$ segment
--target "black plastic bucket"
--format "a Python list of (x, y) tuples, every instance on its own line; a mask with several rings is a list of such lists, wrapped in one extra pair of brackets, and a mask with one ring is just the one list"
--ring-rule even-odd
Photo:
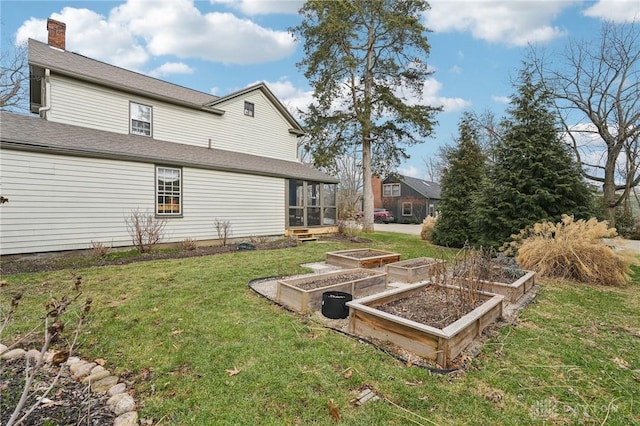
[(333, 319), (342, 319), (347, 318), (349, 314), (349, 310), (346, 303), (352, 300), (352, 295), (348, 293), (336, 291), (331, 291), (322, 293), (322, 307), (321, 312), (325, 317)]

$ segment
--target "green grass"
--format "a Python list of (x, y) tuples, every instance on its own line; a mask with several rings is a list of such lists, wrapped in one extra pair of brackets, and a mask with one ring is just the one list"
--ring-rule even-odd
[[(133, 379), (140, 416), (165, 424), (196, 425), (328, 425), (336, 423), (329, 415), (328, 399), (338, 404), (344, 425), (375, 425), (436, 424), (445, 425), (600, 424), (625, 425), (640, 423), (640, 287), (637, 269), (634, 282), (626, 288), (610, 288), (544, 281), (534, 302), (520, 312), (518, 323), (495, 330), (467, 371), (455, 376), (436, 375), (418, 367), (409, 367), (376, 348), (322, 327), (309, 316), (289, 312), (256, 295), (247, 285), (254, 278), (302, 273), (301, 263), (324, 260), (324, 252), (359, 247), (351, 243), (321, 242), (280, 250), (237, 252), (212, 256), (90, 268), (74, 271), (82, 276), (84, 296), (93, 298), (93, 309), (80, 337), (80, 356), (107, 359), (106, 367)], [(42, 307), (50, 295), (59, 295), (71, 288), (70, 270), (47, 273), (20, 274), (3, 277), (8, 284), (0, 289), (3, 308), (13, 293), (25, 292), (17, 317), (1, 339), (6, 342), (36, 325), (44, 311)], [(401, 253), (403, 259), (421, 256), (447, 257), (452, 253), (432, 246), (414, 236), (376, 232), (369, 247)], [(350, 402), (363, 387), (373, 388), (384, 400), (355, 407)], [(239, 374), (230, 377), (226, 370), (239, 369)], [(66, 316), (71, 326), (75, 317), (72, 311)]]

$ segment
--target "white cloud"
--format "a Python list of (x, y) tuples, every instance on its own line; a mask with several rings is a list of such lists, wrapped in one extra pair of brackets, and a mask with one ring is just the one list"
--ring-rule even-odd
[[(142, 0), (130, 0), (112, 9), (107, 18), (88, 9), (66, 7), (59, 13), (52, 13), (51, 18), (64, 22), (67, 26), (66, 35), (67, 49), (112, 64), (134, 70), (143, 69), (152, 56), (173, 55), (183, 59), (194, 58), (229, 64), (257, 64), (285, 58), (293, 54), (297, 44), (288, 32), (271, 30), (245, 19), (240, 19), (229, 13), (201, 13), (195, 6), (193, 0), (162, 0), (154, 1), (151, 8), (149, 2)], [(18, 29), (16, 42), (24, 41), (30, 37), (46, 42), (46, 21), (31, 18)]]
[(244, 14), (249, 16), (271, 14), (297, 14), (299, 10), (304, 4), (304, 0), (239, 0), (210, 0), (211, 4), (221, 3), (227, 5), (232, 8), (240, 11)]
[(430, 2), (431, 9), (425, 13), (425, 22), (427, 27), (436, 32), (449, 32), (454, 31), (469, 32), (476, 38), (491, 42), (498, 42), (513, 46), (524, 46), (529, 43), (546, 42), (565, 35), (564, 31), (551, 25), (553, 18), (559, 14), (562, 9), (571, 5), (571, 1), (472, 1), (464, 2), (464, 8), (459, 1), (437, 0)]
[(508, 104), (512, 101), (511, 100), (508, 96), (502, 96), (492, 95), (491, 98), (494, 102), (506, 104)]
[[(65, 7), (58, 13), (53, 13), (50, 18), (66, 23), (66, 50), (77, 52), (89, 57), (101, 60), (114, 65), (134, 70), (140, 70), (149, 59), (149, 55), (128, 28), (117, 23), (109, 22), (105, 17), (90, 10)], [(24, 42), (30, 37), (47, 43), (46, 19), (39, 19), (31, 18), (18, 29), (16, 37), (16, 43)]]
[(459, 75), (462, 74), (462, 68), (456, 65), (453, 65), (449, 70), (450, 73)]
[(406, 176), (417, 178), (421, 178), (421, 170), (414, 166), (408, 166), (404, 168), (402, 168), (402, 167), (398, 169), (399, 174)]
[(149, 51), (155, 55), (174, 55), (180, 58), (197, 58), (229, 64), (256, 64), (280, 59), (290, 56), (296, 48), (296, 42), (287, 31), (277, 31), (265, 28), (247, 19), (241, 19), (230, 13), (208, 13), (203, 15), (194, 5), (193, 0), (170, 0), (156, 1), (153, 8), (149, 9), (149, 3), (142, 0), (131, 0), (111, 11), (110, 20), (117, 22), (123, 22), (138, 36), (146, 40)]
[(158, 67), (152, 71), (148, 74), (154, 77), (161, 77), (173, 74), (192, 74), (194, 70), (186, 64), (179, 62), (168, 62)]
[(413, 102), (436, 107), (442, 105), (444, 112), (448, 112), (459, 111), (471, 106), (471, 101), (461, 98), (453, 98), (441, 96), (440, 92), (443, 86), (439, 81), (434, 78), (430, 78), (423, 84), (423, 95), (422, 100), (414, 100)]
[(583, 13), (586, 16), (608, 20), (609, 20), (619, 23), (629, 22), (628, 23), (640, 21), (640, 2), (637, 0), (600, 0), (590, 7), (586, 9)]

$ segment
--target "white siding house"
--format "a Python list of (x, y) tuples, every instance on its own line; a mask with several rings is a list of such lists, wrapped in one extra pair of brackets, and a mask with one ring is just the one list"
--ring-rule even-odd
[(29, 61), (31, 77), (31, 116), (0, 112), (0, 194), (10, 201), (0, 207), (0, 255), (82, 249), (101, 243), (111, 247), (131, 246), (132, 242), (125, 221), (137, 210), (167, 221), (163, 242), (179, 242), (186, 239), (209, 240), (218, 238), (214, 223), (216, 219), (230, 222), (233, 237), (274, 236), (303, 228), (311, 232), (335, 232), (335, 188), (337, 180), (296, 160), (297, 140), (305, 132), (263, 83), (223, 97), (217, 97), (122, 69), (69, 52), (50, 38), (49, 44), (29, 40)]

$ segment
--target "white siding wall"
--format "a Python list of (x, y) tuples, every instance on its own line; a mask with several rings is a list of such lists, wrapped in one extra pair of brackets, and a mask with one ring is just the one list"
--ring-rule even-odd
[[(296, 137), (288, 132), (290, 126), (269, 100), (258, 90), (241, 97), (235, 98), (219, 107), (227, 112), (222, 116), (207, 113), (141, 97), (134, 96), (67, 78), (63, 76), (55, 75), (51, 79), (51, 99), (52, 107), (48, 114), (48, 120), (125, 134), (129, 134), (129, 102), (133, 101), (153, 107), (153, 135), (155, 139), (206, 147), (210, 139), (214, 148), (246, 153), (273, 158), (296, 161)], [(255, 118), (244, 116), (244, 100), (255, 103)]]
[[(28, 153), (4, 149), (0, 158), (2, 194), (11, 200), (0, 209), (0, 255), (90, 248), (92, 241), (115, 247), (132, 245), (126, 229), (125, 220), (133, 209), (152, 212), (154, 208), (155, 186), (155, 166), (150, 164)], [(217, 235), (213, 223), (215, 218), (231, 221), (233, 237), (283, 234), (285, 217), (284, 202), (284, 181), (280, 179), (183, 168), (184, 217), (168, 219), (164, 242), (178, 242), (186, 238), (215, 239)]]

